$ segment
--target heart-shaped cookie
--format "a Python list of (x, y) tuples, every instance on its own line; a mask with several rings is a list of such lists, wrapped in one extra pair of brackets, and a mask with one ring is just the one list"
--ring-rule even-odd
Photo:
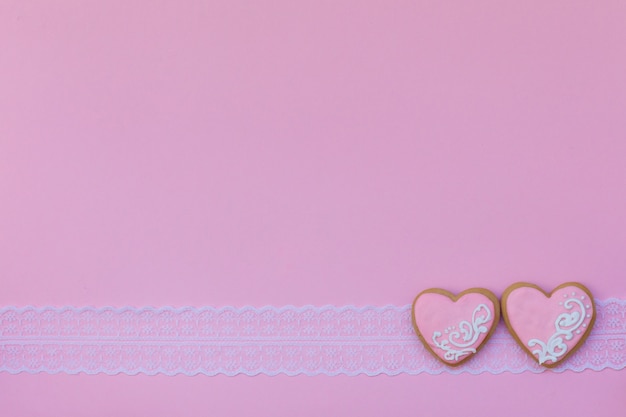
[(458, 366), (472, 357), (492, 335), (500, 318), (500, 307), (497, 297), (488, 290), (480, 288), (474, 288), (466, 290), (456, 295), (442, 289), (435, 288), (422, 291), (415, 299), (412, 306), (412, 317), (415, 330), (423, 344), (437, 359), (450, 366)]
[(590, 333), (596, 317), (595, 306), (592, 294), (586, 287), (579, 283), (569, 282), (558, 286), (549, 294), (536, 285), (521, 282), (512, 285), (505, 290), (502, 297), (502, 309), (504, 320), (510, 332), (523, 349), (541, 365), (552, 368), (556, 366), (579, 348), (583, 343)]

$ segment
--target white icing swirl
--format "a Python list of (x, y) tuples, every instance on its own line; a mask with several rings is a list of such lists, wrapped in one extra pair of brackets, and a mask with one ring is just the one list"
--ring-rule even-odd
[(472, 322), (465, 321), (461, 321), (458, 326), (459, 330), (447, 331), (448, 339), (436, 340), (444, 334), (439, 331), (433, 332), (432, 340), (435, 346), (444, 351), (444, 359), (448, 361), (457, 361), (462, 357), (476, 352), (476, 347), (473, 347), (479, 338), (481, 334), (489, 332), (489, 328), (483, 325), (490, 321), (492, 317), (492, 311), (484, 304), (479, 304), (473, 312), (472, 317)]
[(577, 306), (581, 309), (568, 313), (566, 312), (559, 315), (555, 322), (555, 333), (545, 342), (535, 338), (528, 341), (528, 347), (538, 346), (539, 348), (532, 351), (538, 357), (539, 365), (548, 361), (555, 362), (567, 353), (568, 347), (565, 341), (573, 340), (574, 334), (583, 324), (587, 313), (583, 302), (575, 298), (571, 298), (562, 303), (568, 311)]

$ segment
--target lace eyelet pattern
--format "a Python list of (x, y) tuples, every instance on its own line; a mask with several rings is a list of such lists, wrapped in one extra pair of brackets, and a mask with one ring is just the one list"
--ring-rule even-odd
[(515, 342), (502, 323), (482, 350), (465, 364), (457, 368), (450, 368), (438, 361), (422, 346), (412, 328), (410, 306), (360, 307), (347, 306), (263, 307), (144, 308), (8, 307), (0, 309), (0, 372), (21, 373), (149, 374), (184, 375), (279, 375), (366, 375), (490, 373), (554, 372), (614, 369), (626, 368), (626, 300), (609, 299), (597, 302), (597, 321), (591, 334), (582, 347), (559, 367), (549, 370), (536, 364)]

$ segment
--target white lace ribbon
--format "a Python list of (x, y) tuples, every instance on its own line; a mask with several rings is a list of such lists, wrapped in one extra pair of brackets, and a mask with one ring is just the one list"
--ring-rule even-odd
[(597, 302), (597, 322), (585, 345), (556, 369), (548, 370), (536, 364), (514, 341), (502, 323), (482, 350), (462, 367), (449, 368), (433, 358), (420, 343), (411, 325), (410, 306), (362, 307), (318, 307), (170, 308), (85, 308), (65, 307), (59, 308), (9, 307), (0, 309), (0, 372), (116, 374), (139, 374), (229, 375), (246, 374), (328, 375), (429, 374), (451, 373), (554, 372), (626, 368), (626, 300), (609, 299)]

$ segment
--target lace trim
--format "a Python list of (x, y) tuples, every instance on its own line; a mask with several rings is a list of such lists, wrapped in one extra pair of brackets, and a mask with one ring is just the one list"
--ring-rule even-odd
[(362, 307), (317, 307), (171, 308), (58, 308), (10, 307), (0, 309), (0, 371), (12, 373), (75, 373), (196, 375), (279, 374), (331, 375), (426, 374), (553, 372), (613, 369), (626, 368), (626, 300), (610, 299), (597, 302), (598, 317), (592, 333), (583, 346), (560, 367), (548, 370), (536, 364), (514, 341), (502, 323), (481, 352), (459, 368), (446, 367), (432, 357), (423, 347), (414, 333), (410, 315), (410, 306)]

